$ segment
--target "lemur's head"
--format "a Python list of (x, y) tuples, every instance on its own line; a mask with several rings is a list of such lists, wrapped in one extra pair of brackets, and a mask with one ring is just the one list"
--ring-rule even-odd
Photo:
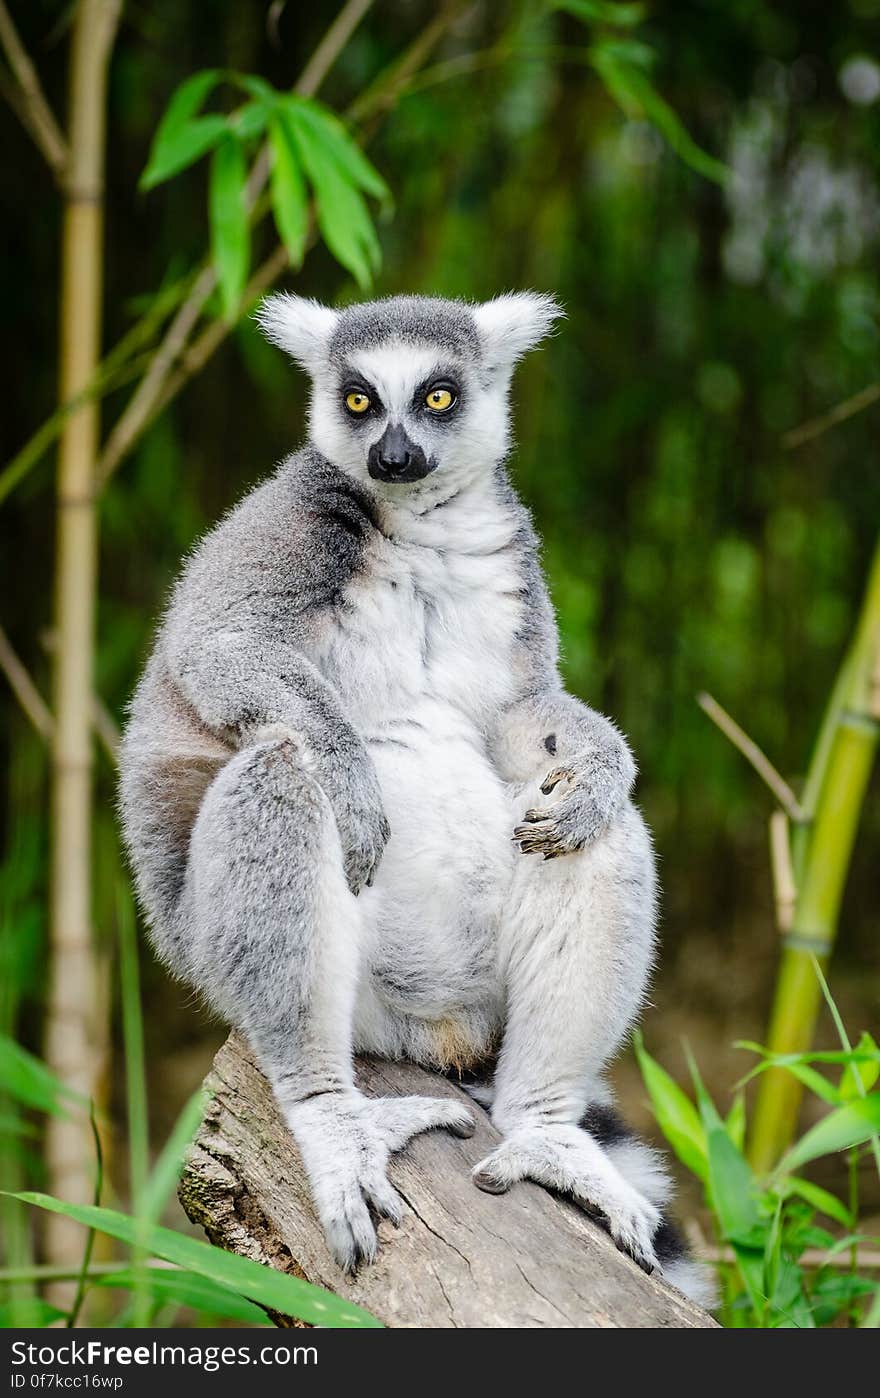
[(426, 487), (445, 495), (490, 470), (506, 453), (510, 436), (508, 391), (516, 361), (544, 337), (562, 310), (551, 296), (523, 291), (477, 305), (439, 298), (399, 296), (337, 310), (285, 293), (264, 300), (257, 317), (268, 338), (286, 350), (311, 376), (310, 437), (316, 448), (330, 461), (375, 490), (397, 499)]

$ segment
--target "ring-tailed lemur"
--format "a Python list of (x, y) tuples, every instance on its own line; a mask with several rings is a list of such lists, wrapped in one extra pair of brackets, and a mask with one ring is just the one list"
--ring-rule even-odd
[(273, 296), (260, 309), (261, 327), (311, 375), (310, 440), (201, 541), (177, 584), (132, 706), (123, 747), (121, 793), (126, 838), (155, 945), (166, 963), (245, 1033), (260, 1060), (299, 1148), (329, 1244), (343, 1267), (376, 1253), (375, 1214), (399, 1219), (402, 1203), (386, 1177), (388, 1158), (416, 1133), (439, 1126), (470, 1135), (470, 1115), (450, 1098), (366, 1099), (354, 1086), (354, 1050), (462, 1071), (498, 1060), (485, 1096), (503, 1140), (472, 1172), (478, 1187), (499, 1193), (523, 1177), (566, 1193), (603, 1220), (620, 1247), (695, 1295), (708, 1293), (662, 1213), (670, 1185), (657, 1157), (619, 1125), (603, 1074), (641, 1006), (654, 950), (655, 878), (650, 838), (630, 798), (636, 766), (614, 724), (565, 692), (557, 670), (557, 633), (530, 517), (511, 487), (503, 464), (510, 442), (508, 393), (515, 362), (547, 333), (560, 310), (550, 297), (524, 292), (474, 306), (442, 299), (399, 297), (337, 311), (295, 296)]

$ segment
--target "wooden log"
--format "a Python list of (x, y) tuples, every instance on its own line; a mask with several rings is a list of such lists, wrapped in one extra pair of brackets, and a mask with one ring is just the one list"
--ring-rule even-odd
[[(400, 1229), (381, 1221), (378, 1260), (349, 1277), (333, 1261), (316, 1218), (295, 1144), (281, 1119), (267, 1083), (242, 1038), (233, 1034), (219, 1051), (205, 1085), (213, 1095), (183, 1173), (179, 1194), (185, 1211), (217, 1245), (317, 1283), (360, 1304), (390, 1327), (434, 1328), (465, 1327), (531, 1328), (713, 1327), (712, 1317), (657, 1277), (649, 1277), (614, 1247), (608, 1236), (572, 1204), (530, 1183), (520, 1183), (500, 1197), (480, 1192), (469, 1179), (470, 1168), (500, 1139), (485, 1113), (466, 1098), (478, 1122), (474, 1137), (462, 1141), (440, 1130), (417, 1137), (392, 1162), (390, 1175), (408, 1207)], [(454, 1083), (410, 1064), (359, 1060), (357, 1081), (366, 1095), (464, 1095)]]

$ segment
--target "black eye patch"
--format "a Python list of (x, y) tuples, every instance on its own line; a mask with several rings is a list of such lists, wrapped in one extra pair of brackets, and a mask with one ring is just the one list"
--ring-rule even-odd
[(462, 401), (462, 389), (459, 381), (451, 372), (438, 370), (426, 378), (415, 391), (412, 402), (412, 410), (434, 421), (448, 420), (456, 414)]
[(383, 411), (383, 405), (376, 391), (364, 381), (354, 376), (342, 381), (339, 388), (340, 401), (348, 418), (354, 422), (367, 419)]

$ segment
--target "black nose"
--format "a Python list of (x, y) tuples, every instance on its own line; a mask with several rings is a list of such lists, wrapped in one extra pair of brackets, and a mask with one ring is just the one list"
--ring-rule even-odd
[(368, 455), (368, 471), (372, 478), (394, 483), (410, 482), (423, 478), (433, 470), (436, 463), (427, 459), (423, 450), (409, 438), (401, 424), (389, 424), (381, 438), (371, 446)]

